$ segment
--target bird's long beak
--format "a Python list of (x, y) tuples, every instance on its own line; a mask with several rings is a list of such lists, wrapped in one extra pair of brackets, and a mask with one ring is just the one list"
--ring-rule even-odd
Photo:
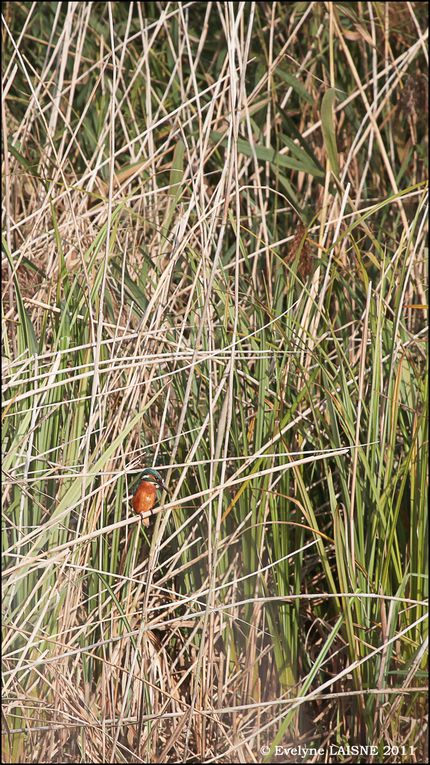
[(168, 494), (170, 494), (169, 490), (163, 482), (159, 481), (158, 483), (160, 487), (161, 488)]

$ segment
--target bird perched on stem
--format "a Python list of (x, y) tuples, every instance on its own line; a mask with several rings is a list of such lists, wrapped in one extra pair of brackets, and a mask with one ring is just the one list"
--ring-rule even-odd
[[(142, 473), (142, 479), (132, 499), (132, 505), (135, 512), (141, 514), (148, 512), (154, 507), (157, 495), (157, 489), (161, 489), (168, 491), (162, 480), (161, 476), (157, 470), (150, 468), (145, 468)], [(142, 517), (142, 521), (145, 526), (149, 526), (149, 517)]]

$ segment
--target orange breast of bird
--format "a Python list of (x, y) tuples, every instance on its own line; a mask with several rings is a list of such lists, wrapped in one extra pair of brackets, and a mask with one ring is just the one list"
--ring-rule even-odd
[[(156, 488), (153, 483), (144, 481), (139, 486), (132, 500), (132, 505), (135, 512), (140, 514), (150, 511), (154, 505), (156, 500)], [(149, 525), (149, 518), (143, 518), (144, 525)]]

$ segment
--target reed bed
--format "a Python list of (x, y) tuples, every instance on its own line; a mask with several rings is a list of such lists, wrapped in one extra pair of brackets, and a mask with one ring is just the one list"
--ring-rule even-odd
[[(288, 762), (297, 760), (323, 762), (417, 762), (426, 758), (427, 558), (427, 139), (428, 38), (426, 5), (416, 2), (387, 3), (7, 2), (3, 4), (3, 723), (4, 762)], [(156, 467), (167, 484), (147, 527), (131, 509), (131, 498), (143, 467)]]

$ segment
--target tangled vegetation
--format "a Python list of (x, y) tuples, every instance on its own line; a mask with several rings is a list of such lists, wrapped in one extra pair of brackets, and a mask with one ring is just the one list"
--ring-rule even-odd
[[(419, 2), (204, 3), (188, 2), (3, 3), (3, 747), (5, 762), (290, 762), (288, 747), (323, 748), (318, 762), (369, 762), (369, 754), (348, 755), (347, 746), (374, 746), (383, 762), (418, 762), (425, 759), (426, 726), (427, 568), (426, 549), (427, 449), (427, 8)], [(132, 510), (131, 499), (143, 468), (156, 466), (167, 486), (146, 526)]]

